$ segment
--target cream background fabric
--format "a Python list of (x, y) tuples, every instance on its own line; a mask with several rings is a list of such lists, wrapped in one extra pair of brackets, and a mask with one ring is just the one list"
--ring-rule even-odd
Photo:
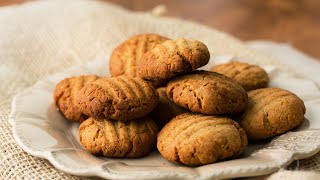
[[(282, 68), (288, 72), (303, 76), (303, 73), (296, 71), (271, 57), (260, 54), (250, 50), (241, 42), (221, 32), (196, 24), (180, 20), (156, 17), (145, 13), (132, 13), (112, 5), (96, 1), (72, 0), (58, 0), (54, 1), (41, 1), (29, 3), (21, 6), (4, 7), (0, 9), (0, 109), (0, 161), (0, 173), (1, 179), (37, 179), (41, 178), (48, 179), (79, 179), (79, 177), (72, 176), (56, 170), (48, 161), (28, 155), (19, 148), (12, 137), (11, 128), (8, 122), (8, 116), (10, 112), (10, 104), (13, 96), (24, 88), (32, 86), (36, 81), (68, 68), (95, 60), (104, 61), (107, 71), (108, 59), (111, 51), (117, 44), (133, 34), (142, 33), (159, 33), (174, 38), (182, 36), (199, 39), (207, 44), (211, 53), (216, 55), (233, 54), (238, 58), (257, 64), (271, 64)], [(319, 162), (315, 166), (305, 168), (319, 170)], [(205, 32), (200, 34), (196, 31), (200, 29)], [(193, 29), (187, 32), (186, 29)]]

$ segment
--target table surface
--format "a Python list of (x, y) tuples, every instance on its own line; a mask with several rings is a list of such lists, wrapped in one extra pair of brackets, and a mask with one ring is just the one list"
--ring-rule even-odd
[[(165, 6), (167, 10), (163, 16), (168, 16), (181, 18), (198, 22), (231, 34), (236, 37), (242, 40), (272, 40), (278, 42), (288, 43), (308, 54), (320, 60), (320, 51), (319, 47), (320, 43), (320, 0), (256, 0), (200, 0), (196, 1), (192, 0), (155, 0), (151, 1), (147, 0), (133, 0), (129, 1), (115, 0), (102, 0), (114, 3), (131, 10), (136, 11), (146, 11), (150, 10), (156, 6), (161, 4)], [(32, 0), (0, 0), (0, 6), (24, 3)]]

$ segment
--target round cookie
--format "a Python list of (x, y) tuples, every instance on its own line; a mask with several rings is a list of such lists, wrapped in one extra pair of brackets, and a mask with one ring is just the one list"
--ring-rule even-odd
[(107, 78), (101, 78), (83, 87), (78, 94), (76, 101), (77, 106), (82, 113), (88, 116), (98, 118), (102, 118), (125, 121), (126, 120), (130, 120), (142, 117), (146, 115), (154, 109), (157, 105), (159, 100), (159, 96), (157, 91), (149, 84), (145, 81), (140, 78), (136, 77), (130, 77), (123, 75), (115, 77)]
[(180, 39), (172, 40), (168, 40), (161, 44), (156, 45), (155, 47), (143, 55), (143, 56), (138, 67), (140, 77), (146, 80), (151, 82), (153, 84), (157, 84), (162, 85), (166, 83), (170, 79), (177, 75), (185, 74), (194, 70), (207, 64), (210, 58), (210, 55), (206, 45), (201, 42), (196, 40), (184, 39)]
[(235, 80), (238, 83), (247, 91), (267, 87), (269, 80), (268, 75), (265, 70), (260, 67), (259, 66), (241, 62), (240, 62), (235, 61), (231, 62), (214, 66), (211, 70), (213, 71), (224, 75)]
[(247, 133), (249, 139), (255, 141), (272, 137), (286, 132), (298, 126), (303, 122), (306, 109), (303, 101), (298, 97), (294, 94), (286, 90), (281, 89), (277, 88), (264, 88), (251, 91), (248, 94), (249, 98), (248, 105), (239, 122), (242, 127), (244, 128)]
[(167, 87), (167, 94), (170, 99), (177, 104), (188, 109), (192, 111), (209, 115), (228, 114), (236, 113), (244, 111), (247, 104), (247, 94), (245, 90), (237, 83), (233, 80), (220, 74), (214, 72), (202, 71), (196, 71), (191, 74), (186, 75), (178, 77), (168, 82)]
[(156, 141), (158, 130), (156, 125), (151, 118), (145, 117), (138, 119), (134, 121), (114, 121), (106, 119), (96, 119), (91, 117), (81, 124), (79, 128), (79, 135), (81, 144), (92, 154), (101, 154), (107, 157), (128, 157), (132, 158), (145, 156), (151, 152), (156, 145)]
[(110, 72), (112, 76), (116, 76), (124, 74), (130, 76), (136, 77), (137, 75), (137, 67), (136, 67), (139, 63), (141, 58), (146, 52), (155, 47), (155, 45), (159, 44), (167, 40), (168, 40), (168, 38), (155, 34), (141, 34), (132, 37), (122, 43), (114, 49), (110, 58), (109, 65)]
[(186, 109), (179, 106), (170, 100), (167, 96), (166, 91), (166, 87), (160, 87), (162, 88), (158, 88), (157, 90), (159, 94), (159, 103), (157, 107), (148, 115), (155, 121), (159, 128), (161, 128), (174, 117), (180, 114), (187, 112), (189, 112), (190, 111)]
[(64, 79), (57, 84), (54, 91), (54, 104), (65, 117), (67, 120), (81, 122), (87, 119), (87, 116), (83, 114), (79, 110), (76, 106), (75, 100), (80, 89), (87, 84), (88, 84), (99, 78), (98, 76), (94, 75), (83, 75), (81, 76), (76, 76)]
[(248, 143), (245, 131), (240, 127), (238, 123), (228, 118), (213, 116), (208, 116), (200, 114), (188, 113), (184, 113), (171, 120), (158, 134), (157, 147), (163, 157), (170, 161), (190, 165), (202, 165), (212, 163), (239, 155), (244, 150)]

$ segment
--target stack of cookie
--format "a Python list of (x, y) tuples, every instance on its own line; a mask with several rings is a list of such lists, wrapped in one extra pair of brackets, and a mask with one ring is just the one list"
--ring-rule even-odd
[(57, 84), (54, 94), (55, 105), (68, 120), (80, 122), (79, 133), (80, 141), (87, 150), (94, 154), (101, 154), (107, 157), (143, 157), (157, 147), (161, 155), (169, 161), (190, 165), (202, 165), (235, 157), (242, 153), (247, 145), (249, 140), (256, 141), (272, 137), (297, 127), (302, 122), (305, 111), (304, 102), (291, 92), (275, 88), (265, 88), (269, 81), (267, 73), (261, 67), (244, 63), (234, 62), (215, 66), (211, 71), (201, 71), (197, 69), (207, 64), (210, 58), (208, 48), (200, 41), (182, 38), (173, 40), (156, 34), (141, 34), (133, 37), (125, 41), (115, 48), (111, 56), (109, 66), (112, 77), (99, 77), (95, 75), (86, 75), (67, 78)]
[(108, 78), (91, 75), (67, 78), (58, 83), (55, 90), (54, 95), (55, 104), (68, 120), (82, 122), (79, 129), (80, 141), (87, 150), (94, 154), (102, 154), (108, 157), (139, 157), (147, 155), (155, 147), (158, 128), (154, 121), (146, 116), (151, 111), (157, 106), (159, 99), (157, 91), (149, 84), (140, 78), (125, 76), (120, 76)]

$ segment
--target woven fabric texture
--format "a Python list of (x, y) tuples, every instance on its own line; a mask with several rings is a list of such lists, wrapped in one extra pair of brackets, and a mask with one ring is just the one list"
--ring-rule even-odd
[[(37, 1), (18, 6), (0, 8), (0, 83), (0, 121), (0, 179), (89, 179), (85, 177), (77, 177), (62, 172), (54, 168), (48, 161), (28, 155), (14, 141), (11, 127), (8, 122), (11, 106), (11, 101), (15, 94), (32, 85), (36, 82), (48, 76), (71, 67), (87, 63), (94, 60), (104, 61), (107, 70), (109, 56), (111, 51), (117, 44), (130, 36), (140, 33), (158, 33), (173, 38), (180, 37), (182, 33), (186, 37), (199, 39), (207, 44), (212, 54), (233, 54), (238, 58), (244, 59), (250, 62), (260, 64), (271, 64), (293, 73), (293, 71), (272, 58), (248, 50), (242, 42), (216, 30), (197, 24), (175, 19), (156, 17), (150, 14), (129, 12), (113, 5), (97, 1), (71, 0), (57, 0), (55, 1)], [(300, 161), (300, 168), (306, 170), (315, 170), (320, 171), (319, 160), (319, 154), (311, 158)], [(202, 34), (197, 33), (198, 28), (203, 30)], [(290, 169), (296, 169), (293, 164)]]

